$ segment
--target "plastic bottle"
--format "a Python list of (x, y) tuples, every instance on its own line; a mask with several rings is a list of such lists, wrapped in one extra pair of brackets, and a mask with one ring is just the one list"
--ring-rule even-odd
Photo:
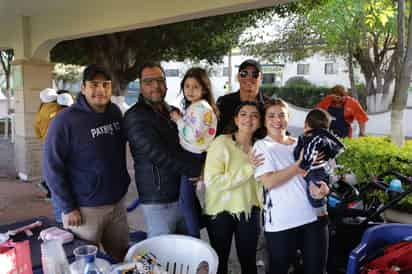
[(42, 268), (44, 274), (70, 274), (69, 265), (62, 244), (61, 240), (49, 240), (41, 244)]
[(88, 256), (84, 259), (86, 259), (86, 265), (83, 273), (86, 274), (103, 274), (99, 269), (96, 264), (95, 261), (95, 256)]

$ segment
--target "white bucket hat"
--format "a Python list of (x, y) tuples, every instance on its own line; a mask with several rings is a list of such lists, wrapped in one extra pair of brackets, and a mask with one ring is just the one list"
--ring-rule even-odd
[(46, 88), (40, 92), (40, 99), (42, 103), (49, 103), (57, 100), (57, 91), (54, 89), (50, 88)]
[(57, 103), (62, 106), (71, 106), (74, 102), (73, 98), (70, 94), (66, 93), (62, 93), (64, 94), (58, 94), (57, 97)]

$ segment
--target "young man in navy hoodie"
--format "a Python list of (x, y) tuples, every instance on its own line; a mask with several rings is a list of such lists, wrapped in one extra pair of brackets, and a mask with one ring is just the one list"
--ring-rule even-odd
[(63, 225), (80, 238), (102, 245), (104, 249), (109, 255), (118, 260), (122, 260), (127, 250), (128, 244), (128, 228), (126, 212), (123, 202), (123, 198), (127, 192), (130, 181), (126, 166), (125, 147), (125, 139), (122, 134), (122, 114), (118, 107), (109, 101), (112, 95), (110, 74), (102, 67), (98, 65), (90, 65), (83, 71), (83, 81), (80, 93), (75, 104), (61, 112), (51, 123), (46, 140), (43, 161), (43, 174), (59, 206), (62, 210)]

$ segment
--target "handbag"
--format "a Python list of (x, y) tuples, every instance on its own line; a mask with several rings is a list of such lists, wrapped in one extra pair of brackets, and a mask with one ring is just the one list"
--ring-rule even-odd
[(18, 242), (8, 241), (0, 244), (0, 273), (5, 274), (33, 274), (32, 269), (32, 265), (29, 241), (25, 240), (26, 241)]

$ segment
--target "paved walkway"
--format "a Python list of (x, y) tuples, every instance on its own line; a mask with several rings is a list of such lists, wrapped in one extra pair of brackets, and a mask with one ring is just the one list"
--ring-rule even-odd
[[(53, 219), (52, 204), (44, 199), (44, 194), (37, 185), (38, 182), (23, 182), (17, 179), (14, 168), (13, 145), (4, 139), (0, 139), (0, 225), (19, 221), (39, 216), (46, 216)], [(138, 207), (136, 210), (128, 214), (129, 226), (131, 230), (145, 230), (143, 215)], [(235, 247), (233, 242), (232, 251), (229, 260), (229, 274), (237, 274), (241, 273), (237, 259)], [(126, 203), (129, 204), (137, 197), (136, 187), (133, 178), (126, 196)], [(128, 167), (131, 178), (134, 177), (133, 163), (129, 153), (128, 155)], [(258, 254), (258, 260), (262, 260), (264, 255), (262, 243), (260, 243)], [(206, 230), (202, 230), (202, 239), (208, 241)], [(259, 266), (259, 274), (264, 274), (264, 268)]]

